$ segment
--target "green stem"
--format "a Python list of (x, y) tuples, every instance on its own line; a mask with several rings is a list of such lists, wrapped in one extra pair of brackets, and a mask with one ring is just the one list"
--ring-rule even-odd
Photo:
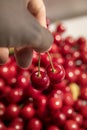
[(47, 52), (50, 62), (52, 68), (52, 72), (55, 72), (55, 70), (52, 60), (50, 53), (47, 51)]
[(38, 63), (38, 76), (39, 78), (41, 74), (40, 73), (40, 54), (39, 52)]

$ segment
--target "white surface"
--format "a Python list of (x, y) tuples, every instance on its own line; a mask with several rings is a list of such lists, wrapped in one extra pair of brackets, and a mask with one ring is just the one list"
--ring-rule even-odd
[(57, 20), (61, 20), (62, 19), (63, 20), (69, 18), (70, 18), (78, 16), (87, 15), (87, 0), (44, 0), (46, 7), (47, 13), (47, 17), (51, 19), (53, 21)]
[[(69, 19), (64, 21), (61, 21), (64, 25), (66, 28), (66, 33), (64, 34), (65, 36), (69, 35), (73, 35), (71, 36), (76, 37), (83, 36), (87, 38), (87, 16), (82, 16), (84, 17), (78, 17), (73, 19)], [(55, 23), (53, 23), (50, 27), (51, 30), (55, 30), (57, 22)]]

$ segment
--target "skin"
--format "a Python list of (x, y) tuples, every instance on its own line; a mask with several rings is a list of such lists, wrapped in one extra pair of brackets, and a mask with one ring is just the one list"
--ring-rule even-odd
[[(20, 24), (23, 23), (23, 25), (29, 20), (30, 25), (29, 27), (26, 23), (24, 30), (26, 28), (23, 33), (23, 35), (20, 31), (19, 33), (13, 30), (15, 28), (11, 27), (11, 24), (10, 25), (11, 29), (13, 36), (12, 34), (11, 38), (13, 39), (9, 39), (7, 36), (7, 34), (6, 32), (5, 34), (6, 37), (4, 41), (1, 35), (0, 44), (0, 64), (2, 64), (6, 63), (9, 57), (9, 48), (12, 47), (14, 48), (14, 53), (16, 60), (17, 64), (22, 67), (25, 68), (26, 68), (30, 65), (32, 60), (33, 50), (35, 50), (39, 52), (43, 52), (48, 50), (51, 45), (53, 41), (53, 38), (51, 34), (47, 31), (46, 26), (46, 11), (45, 6), (43, 2), (43, 0), (20, 0), (20, 3), (25, 5), (26, 9), (28, 10), (30, 19), (28, 17), (28, 20), (25, 21), (25, 19), (23, 19), (21, 21), (19, 25), (17, 23), (16, 26), (20, 27), (18, 26), (22, 25)], [(5, 7), (6, 13), (5, 15), (5, 11), (2, 11), (4, 6), (1, 6), (2, 12), (4, 12), (3, 16), (9, 16), (4, 18), (3, 18), (1, 13), (1, 16), (2, 24), (3, 24), (3, 20), (2, 19), (6, 19), (6, 22), (7, 20), (9, 24), (9, 18), (11, 22), (17, 21), (14, 19), (18, 19), (20, 17), (18, 16), (18, 17), (14, 15), (14, 16), (12, 20), (10, 18), (11, 12), (9, 14), (7, 13), (9, 4), (7, 3), (6, 8)], [(0, 5), (5, 5), (2, 3), (6, 3), (7, 2), (3, 2), (0, 0)], [(10, 34), (11, 35), (9, 30), (10, 30), (5, 24), (6, 28), (8, 28), (8, 33), (10, 37)], [(37, 30), (34, 30), (34, 28), (31, 24), (32, 22), (34, 26), (35, 24), (35, 29)], [(35, 36), (34, 39), (35, 39), (33, 42), (33, 35)], [(18, 13), (20, 13), (20, 9), (18, 9)], [(26, 10), (25, 15), (28, 15)], [(28, 32), (27, 28), (31, 29)], [(4, 31), (3, 30), (3, 26), (2, 27), (1, 25), (2, 29), (0, 30)], [(14, 1), (16, 0), (13, 0), (15, 6), (16, 1), (15, 3)], [(7, 1), (11, 3), (11, 1), (9, 0)], [(12, 25), (13, 26), (14, 24), (14, 27), (16, 22)], [(31, 37), (28, 37), (28, 33), (29, 35)], [(4, 29), (5, 31), (5, 33), (7, 30)], [(23, 6), (24, 12), (25, 10)], [(27, 19), (27, 17), (23, 17), (25, 18)], [(13, 8), (12, 11), (14, 11)], [(19, 15), (17, 13), (15, 14)], [(15, 16), (17, 18), (14, 18)], [(12, 21), (13, 19), (15, 20), (13, 21)], [(23, 21), (24, 20), (24, 21), (25, 22), (21, 22)], [(31, 27), (33, 28), (28, 28)], [(17, 41), (16, 39), (17, 36)], [(6, 44), (1, 44), (4, 43)], [(24, 33), (25, 31), (25, 35)], [(0, 34), (2, 34), (1, 32)], [(18, 33), (18, 35), (16, 34)], [(7, 37), (7, 41), (6, 39)], [(20, 20), (21, 18), (19, 19)], [(21, 28), (20, 29), (21, 31)], [(42, 33), (39, 33), (40, 32)], [(7, 42), (8, 41), (10, 42)], [(17, 42), (14, 42), (15, 41)]]

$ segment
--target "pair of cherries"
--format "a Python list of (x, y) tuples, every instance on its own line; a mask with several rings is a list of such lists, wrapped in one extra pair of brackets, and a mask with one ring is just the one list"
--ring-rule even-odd
[[(53, 63), (50, 55), (48, 51), (47, 53), (49, 58), (50, 63), (51, 64), (47, 65), (46, 69), (40, 69), (40, 58), (39, 56), (38, 65), (38, 69), (34, 71), (33, 72), (31, 75), (31, 81), (34, 88), (42, 91), (48, 88), (49, 88), (50, 84), (56, 84), (60, 82), (64, 79), (65, 75), (65, 71), (62, 65), (54, 62), (55, 63)], [(40, 57), (40, 54), (39, 55)]]

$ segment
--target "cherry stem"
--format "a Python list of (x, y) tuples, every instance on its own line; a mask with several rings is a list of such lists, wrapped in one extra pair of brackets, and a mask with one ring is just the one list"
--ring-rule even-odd
[(38, 63), (38, 77), (40, 77), (40, 54), (39, 52)]
[(47, 52), (50, 62), (52, 68), (52, 72), (55, 72), (55, 70), (52, 60), (50, 53), (47, 51)]

